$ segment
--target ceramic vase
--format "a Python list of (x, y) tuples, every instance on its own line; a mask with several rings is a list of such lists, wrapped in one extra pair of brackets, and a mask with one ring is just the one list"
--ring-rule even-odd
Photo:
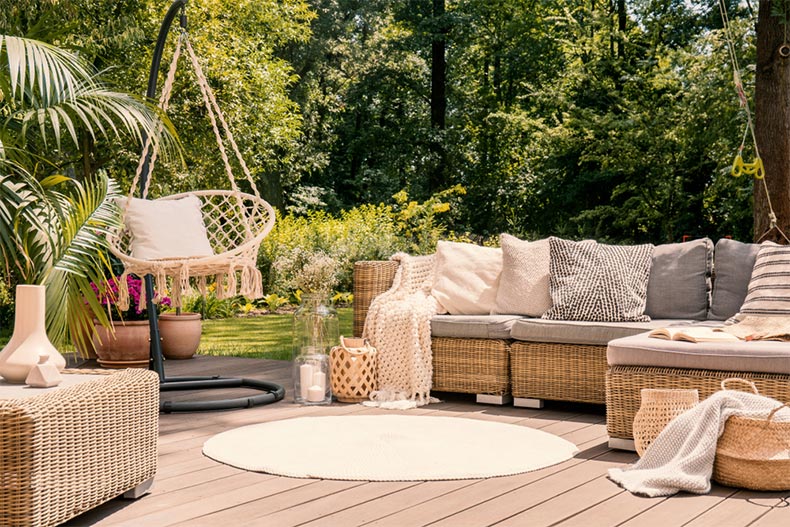
[(37, 285), (18, 285), (16, 289), (14, 330), (11, 339), (0, 354), (0, 375), (8, 382), (22, 384), (33, 367), (39, 363), (39, 356), (45, 354), (50, 357), (50, 361), (61, 372), (65, 367), (66, 361), (49, 340), (46, 333), (45, 320), (46, 307), (45, 286)]
[(202, 330), (201, 313), (164, 313), (159, 315), (159, 324), (162, 352), (166, 359), (190, 359), (197, 351), (201, 340)]

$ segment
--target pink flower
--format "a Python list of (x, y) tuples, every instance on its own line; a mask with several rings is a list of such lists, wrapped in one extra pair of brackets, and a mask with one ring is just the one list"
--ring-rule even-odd
[[(101, 305), (112, 307), (111, 312), (114, 319), (129, 320), (144, 320), (148, 318), (147, 315), (146, 306), (140, 302), (143, 286), (143, 280), (133, 275), (127, 275), (126, 279), (130, 302), (130, 306), (128, 310), (122, 311), (118, 308), (117, 303), (119, 291), (119, 277), (115, 277), (103, 283), (97, 284), (91, 282), (91, 287), (96, 295)], [(172, 304), (170, 298), (165, 296), (160, 299), (159, 306), (168, 307)]]

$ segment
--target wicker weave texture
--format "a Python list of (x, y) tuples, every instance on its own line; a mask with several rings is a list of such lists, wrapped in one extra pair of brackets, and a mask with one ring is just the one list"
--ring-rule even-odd
[(767, 490), (771, 491), (790, 490), (790, 422), (778, 422), (771, 419), (755, 419), (738, 416), (733, 416), (728, 419), (717, 445), (716, 457), (712, 477), (716, 481), (725, 485), (756, 490)]
[(516, 341), (511, 346), (510, 361), (512, 392), (514, 397), (603, 404), (605, 399), (606, 346), (563, 344)]
[(705, 399), (720, 389), (721, 380), (733, 377), (743, 378), (754, 382), (761, 394), (783, 401), (790, 401), (790, 375), (779, 374), (686, 369), (630, 366), (613, 366), (606, 372), (606, 392), (607, 426), (608, 435), (614, 438), (633, 439), (632, 423), (640, 405), (640, 393), (643, 388), (668, 389), (698, 389), (700, 401)]
[[(189, 277), (203, 277), (196, 282), (201, 293), (205, 294), (206, 278), (214, 276), (217, 282), (216, 294), (220, 300), (240, 294), (253, 299), (263, 296), (260, 273), (257, 269), (257, 256), (261, 242), (274, 226), (275, 212), (267, 202), (257, 196), (229, 191), (214, 190), (210, 191), (196, 191), (163, 197), (156, 201), (174, 200), (193, 195), (202, 201), (201, 211), (209, 242), (215, 254), (201, 257), (153, 260), (145, 260), (133, 257), (131, 253), (132, 232), (125, 228), (109, 237), (110, 251), (124, 263), (125, 272), (142, 276), (149, 274), (155, 277), (157, 290), (162, 291), (169, 288), (165, 281), (170, 277), (171, 302), (173, 307), (181, 307), (182, 295), (190, 292)], [(121, 292), (121, 306), (125, 301), (123, 292)]]
[(370, 304), (375, 297), (390, 289), (399, 263), (392, 261), (360, 261), (355, 263), (353, 274), (353, 333), (355, 337), (362, 337), (365, 321)]
[(153, 477), (156, 471), (158, 427), (159, 381), (155, 372), (130, 368), (109, 376), (25, 399), (0, 401), (0, 525), (27, 527), (54, 526), (119, 495)]
[(680, 390), (642, 389), (641, 394), (641, 404), (633, 422), (633, 430), (635, 447), (638, 454), (642, 456), (645, 451), (666, 426), (672, 420), (687, 410), (695, 406), (699, 401), (698, 390)]
[(377, 389), (377, 355), (376, 350), (372, 348), (368, 351), (352, 352), (340, 346), (334, 346), (330, 352), (332, 393), (338, 401), (350, 403), (360, 402), (368, 399), (371, 392)]
[(509, 346), (507, 341), (494, 339), (452, 338), (441, 337), (432, 339), (433, 365), (433, 390), (463, 393), (501, 395), (509, 393), (510, 386), (509, 377)]

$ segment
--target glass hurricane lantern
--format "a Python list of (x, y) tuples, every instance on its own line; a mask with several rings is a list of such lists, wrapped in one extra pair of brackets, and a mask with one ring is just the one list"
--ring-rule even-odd
[(324, 295), (316, 294), (304, 294), (300, 307), (295, 312), (293, 318), (293, 365), (294, 399), (296, 403), (312, 405), (329, 404), (332, 398), (330, 379), (330, 369), (329, 352), (339, 341), (339, 324), (336, 310), (328, 304)]

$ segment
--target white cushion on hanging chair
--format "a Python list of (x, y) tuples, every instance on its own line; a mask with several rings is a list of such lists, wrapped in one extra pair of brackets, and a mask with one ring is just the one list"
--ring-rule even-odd
[[(144, 199), (132, 198), (125, 215), (125, 224), (132, 235), (131, 244), (131, 255), (135, 258), (146, 260), (172, 259), (211, 256), (214, 252), (209, 242), (201, 211), (201, 202), (198, 197), (191, 195), (181, 199), (156, 201)], [(122, 208), (126, 206), (126, 198), (119, 198), (118, 205)]]

